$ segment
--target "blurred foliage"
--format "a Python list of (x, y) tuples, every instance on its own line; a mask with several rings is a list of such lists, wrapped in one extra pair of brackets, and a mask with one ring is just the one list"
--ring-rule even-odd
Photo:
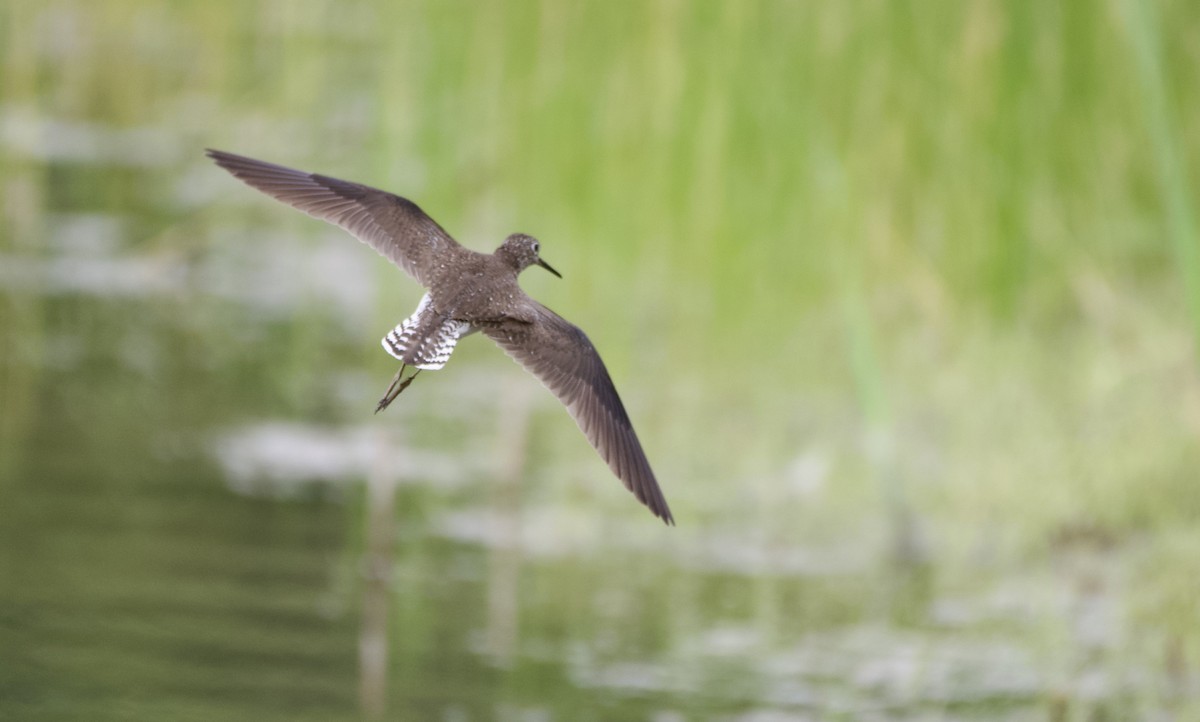
[[(0, 7), (0, 253), (49, 259), (61, 253), (64, 222), (92, 215), (119, 219), (114, 252), (190, 263), (248, 253), (230, 246), (231, 228), (290, 234), (300, 255), (325, 228), (232, 185), (200, 156), (209, 145), (376, 185), (413, 198), (469, 247), (489, 249), (511, 230), (534, 233), (565, 280), (528, 276), (529, 291), (588, 331), (612, 369), (687, 537), (724, 527), (771, 544), (807, 538), (883, 537), (935, 562), (946, 585), (977, 573), (980, 558), (1004, 568), (1052, 566), (1079, 548), (1117, 550), (1136, 572), (1128, 590), (1138, 630), (1189, 651), (1200, 644), (1192, 578), (1200, 507), (1200, 245), (1194, 208), (1200, 153), (1200, 4), (1178, 0), (1043, 3), (1032, 0), (784, 2), (305, 2), (9, 0)], [(82, 357), (96, 363), (86, 393), (100, 392), (127, 423), (214, 423), (214, 399), (325, 420), (341, 415), (321, 374), (330, 363), (355, 364), (374, 337), (339, 319), (314, 291), (310, 312), (250, 330), (242, 306), (196, 294), (138, 308), (9, 293), (0, 306), (0, 480), (14, 478), (55, 411), (64, 337), (125, 329)], [(124, 325), (148, 315), (172, 343), (159, 384), (143, 396), (112, 393), (128, 337), (155, 344)], [(417, 288), (380, 260), (370, 281), (379, 289), (364, 328), (389, 328), (417, 299)], [(591, 458), (571, 424), (538, 424), (539, 449), (552, 458)], [(548, 488), (578, 507), (626, 508), (628, 497), (576, 491), (573, 479)], [(87, 426), (70, 425), (108, 447), (127, 425)], [(375, 352), (369, 377), (387, 380), (389, 360)], [(458, 354), (469, 362), (493, 351), (465, 344)], [(246, 338), (283, 356), (258, 361)], [(185, 406), (156, 406), (155, 388)]]

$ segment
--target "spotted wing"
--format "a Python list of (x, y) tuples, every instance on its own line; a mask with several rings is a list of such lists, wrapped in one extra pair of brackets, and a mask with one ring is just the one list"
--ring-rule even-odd
[(539, 304), (534, 303), (534, 320), (530, 322), (509, 318), (490, 324), (480, 324), (481, 330), (550, 389), (566, 407), (592, 445), (626, 487), (657, 516), (669, 524), (674, 524), (672, 515), (617, 392), (599, 355), (583, 331)]
[(426, 286), (430, 284), (433, 270), (450, 256), (469, 253), (414, 203), (404, 198), (367, 186), (285, 167), (212, 149), (205, 152), (221, 167), (252, 187), (315, 217), (340, 226), (393, 262)]

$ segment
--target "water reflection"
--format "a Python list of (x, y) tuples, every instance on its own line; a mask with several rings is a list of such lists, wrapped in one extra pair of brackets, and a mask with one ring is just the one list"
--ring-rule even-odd
[(472, 460), (432, 450), (415, 449), (403, 443), (401, 434), (390, 428), (306, 425), (290, 422), (265, 422), (222, 431), (213, 447), (230, 487), (241, 494), (292, 497), (317, 484), (338, 488), (378, 478), (394, 483), (400, 480), (447, 487), (464, 482), (471, 474)]
[[(666, 537), (639, 514), (621, 516), (621, 490), (608, 488), (603, 469), (538, 457), (539, 433), (574, 432), (540, 388), (508, 369), (465, 359), (451, 378), (379, 417), (370, 416), (376, 384), (337, 359), (281, 373), (266, 349), (294, 334), (278, 303), (251, 296), (232, 298), (205, 284), (208, 310), (184, 310), (179, 294), (125, 293), (77, 280), (66, 284), (5, 285), (5, 302), (31, 301), (42, 307), (54, 362), (39, 366), (25, 452), (5, 476), (7, 503), (0, 516), (8, 540), (3, 599), (6, 660), (0, 679), (5, 713), (16, 718), (172, 718), (341, 719), (400, 714), (413, 719), (817, 719), (834, 714), (908, 720), (928, 709), (959, 710), (977, 720), (1038, 718), (1057, 669), (1069, 700), (1126, 697), (1145, 687), (1133, 662), (1112, 671), (1095, 632), (1121, 628), (1109, 583), (1054, 585), (1009, 574), (994, 588), (941, 596), (931, 566), (888, 567), (886, 533), (858, 530), (820, 544), (777, 529), (683, 525)], [(1077, 618), (1077, 660), (1048, 655), (1036, 640), (1055, 618)], [(98, 222), (95, 243), (63, 241), (42, 270), (75, 255), (109, 262), (123, 253), (103, 240), (109, 224)], [(790, 468), (803, 493), (828, 472), (811, 453)], [(1065, 579), (1096, 577), (1086, 564), (1073, 563)], [(562, 491), (596, 495), (582, 506), (562, 497)], [(233, 320), (224, 314), (231, 302), (253, 311)], [(307, 383), (319, 370), (326, 384)]]

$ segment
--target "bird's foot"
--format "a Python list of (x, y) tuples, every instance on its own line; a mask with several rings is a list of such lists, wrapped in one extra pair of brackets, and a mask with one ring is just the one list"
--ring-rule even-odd
[(379, 401), (375, 410), (376, 414), (388, 407), (396, 397), (408, 387), (416, 377), (420, 373), (421, 369), (417, 369), (412, 375), (407, 378), (402, 380), (404, 372), (408, 367), (402, 364), (401, 368), (393, 378), (387, 390), (384, 395)]

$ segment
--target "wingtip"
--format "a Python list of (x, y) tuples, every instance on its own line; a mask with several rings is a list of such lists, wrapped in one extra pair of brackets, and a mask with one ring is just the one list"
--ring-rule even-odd
[(228, 170), (233, 166), (247, 163), (252, 164), (272, 165), (261, 161), (257, 161), (248, 157), (222, 150), (211, 148), (205, 148), (204, 152), (205, 156), (212, 160), (218, 165)]
[(239, 157), (227, 152), (212, 148), (205, 148), (204, 155), (222, 168), (229, 169), (229, 163)]
[(662, 492), (653, 476), (652, 472), (650, 472), (651, 483), (643, 488), (646, 494), (638, 494), (638, 499), (649, 508), (653, 514), (663, 520), (664, 523), (669, 526), (675, 526), (675, 521), (672, 513)]
[(666, 503), (665, 500), (660, 498), (658, 504), (651, 504), (644, 502), (653, 514), (664, 522), (668, 526), (676, 526), (673, 515)]

